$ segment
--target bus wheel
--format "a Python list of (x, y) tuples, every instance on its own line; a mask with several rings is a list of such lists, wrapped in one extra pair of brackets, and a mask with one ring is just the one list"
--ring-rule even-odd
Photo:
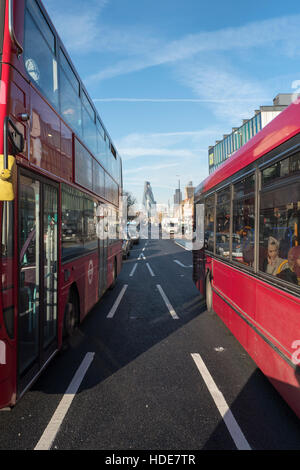
[(69, 297), (69, 299), (67, 303), (65, 308), (64, 319), (64, 337), (71, 337), (74, 333), (78, 320), (78, 302), (76, 294), (72, 291), (71, 290)]
[(212, 307), (212, 298), (213, 294), (212, 289), (210, 275), (210, 273), (208, 273), (206, 277), (206, 302), (207, 310), (208, 312), (212, 312), (213, 308)]

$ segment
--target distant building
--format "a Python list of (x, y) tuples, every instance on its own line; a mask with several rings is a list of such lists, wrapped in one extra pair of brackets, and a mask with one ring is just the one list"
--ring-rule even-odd
[(179, 188), (175, 189), (174, 200), (174, 204), (175, 206), (180, 204), (182, 200), (182, 193), (180, 189), (180, 179), (178, 182), (178, 187)]
[(190, 201), (194, 196), (194, 189), (195, 189), (192, 182), (191, 180), (185, 188), (185, 200), (189, 199)]
[(182, 191), (181, 193), (180, 189), (176, 189), (175, 191), (174, 198), (174, 204), (177, 205), (181, 203), (182, 199)]
[(143, 200), (143, 205), (145, 209), (147, 216), (150, 217), (154, 215), (156, 211), (156, 202), (154, 199), (153, 193), (150, 182), (149, 181), (145, 181), (144, 187)]
[(251, 118), (247, 120), (243, 120), (242, 126), (236, 128), (232, 128), (232, 133), (223, 135), (223, 139), (216, 141), (215, 145), (209, 147), (208, 152), (209, 173), (212, 173), (215, 169), (248, 141), (290, 104), (295, 97), (295, 94), (278, 94), (273, 100), (273, 106), (260, 106), (260, 109), (255, 111), (255, 115)]
[(185, 188), (185, 198), (182, 202), (182, 217), (184, 228), (184, 232), (186, 237), (188, 238), (192, 236), (193, 225), (194, 203), (194, 194), (195, 188), (192, 183), (191, 180)]
[(180, 228), (179, 232), (187, 238), (190, 238), (192, 235), (193, 221), (194, 199), (194, 192), (195, 188), (191, 180), (184, 189), (184, 199), (180, 201), (178, 205), (174, 207), (174, 217), (178, 218), (178, 221)]

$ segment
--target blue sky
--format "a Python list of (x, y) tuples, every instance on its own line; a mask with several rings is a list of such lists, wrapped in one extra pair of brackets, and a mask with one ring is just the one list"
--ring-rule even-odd
[(162, 204), (173, 201), (173, 195), (179, 179), (183, 188), (190, 180), (197, 186), (208, 174), (208, 147), (242, 123), (242, 119), (251, 118), (259, 105), (271, 105), (276, 94), (296, 92), (295, 81), (300, 80), (300, 3), (295, 1), (264, 0), (247, 2), (236, 1), (168, 0), (43, 0), (44, 4), (94, 102), (105, 125), (123, 160), (124, 189), (129, 191), (141, 202), (145, 179), (150, 181), (156, 201)]

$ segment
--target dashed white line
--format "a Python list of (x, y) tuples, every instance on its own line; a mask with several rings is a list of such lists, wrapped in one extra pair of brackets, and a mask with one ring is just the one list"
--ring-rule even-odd
[(180, 262), (181, 261), (175, 260), (173, 261), (182, 267), (187, 268), (191, 268), (194, 266), (190, 265), (185, 265)]
[(236, 446), (238, 450), (251, 450), (251, 448), (240, 428), (227, 404), (225, 400), (223, 395), (216, 385), (201, 357), (199, 354), (191, 354), (192, 357), (207, 387), (215, 403)]
[(179, 318), (171, 304), (163, 290), (161, 286), (159, 285), (156, 286), (160, 293), (170, 313), (174, 320)]
[(124, 285), (121, 291), (112, 308), (107, 316), (109, 319), (113, 318), (118, 307), (125, 293), (128, 286), (129, 285)]
[(142, 257), (145, 261), (146, 258), (143, 253), (141, 253), (138, 258), (139, 261)]
[(155, 275), (150, 265), (148, 264), (150, 263), (146, 263), (147, 266), (151, 276), (154, 277), (155, 277)]
[(133, 277), (134, 274), (138, 264), (136, 262), (135, 264), (129, 276), (129, 277)]
[(36, 446), (34, 450), (49, 450), (59, 430), (65, 416), (75, 396), (86, 373), (90, 365), (94, 358), (95, 353), (90, 352), (86, 354), (86, 355), (77, 371), (74, 376), (70, 384), (58, 406), (54, 414), (40, 439)]

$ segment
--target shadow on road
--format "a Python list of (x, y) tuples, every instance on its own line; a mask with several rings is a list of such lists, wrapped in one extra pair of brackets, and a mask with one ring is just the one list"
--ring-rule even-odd
[[(192, 257), (191, 253), (183, 255), (183, 250), (177, 247), (169, 253), (164, 253), (154, 244), (147, 249), (146, 256), (154, 272), (160, 273), (160, 277), (151, 278), (145, 266), (138, 270), (132, 282), (129, 281), (128, 275), (137, 259), (134, 255), (126, 262), (113, 292), (107, 292), (82, 323), (71, 340), (68, 349), (54, 359), (32, 388), (32, 391), (39, 391), (45, 394), (63, 394), (82, 359), (87, 352), (95, 352), (95, 357), (88, 378), (83, 381), (79, 394), (106, 381), (119, 371), (127, 371), (126, 367), (179, 330), (184, 328), (205, 312), (205, 304), (192, 281), (192, 273), (173, 265), (175, 256), (187, 264)], [(231, 411), (239, 424), (247, 429), (246, 437), (253, 447), (257, 449), (300, 449), (300, 423), (289, 407), (285, 404), (271, 384), (266, 389), (266, 378), (257, 368), (230, 405)], [(225, 440), (224, 448), (228, 448), (229, 435), (224, 422), (220, 417), (219, 423), (201, 448), (205, 450), (220, 449), (220, 443)], [(179, 320), (172, 320), (156, 289), (157, 282), (162, 284), (179, 316)], [(111, 321), (105, 317), (125, 282), (128, 283), (128, 291), (117, 314)], [(226, 333), (231, 335), (221, 321), (217, 319)], [(260, 417), (260, 432), (257, 436), (258, 416)], [(261, 395), (256, 394), (261, 389), (268, 392)], [(61, 381), (53, 380), (53, 376), (60, 377)], [(235, 449), (233, 441), (230, 446)], [(141, 251), (138, 246), (136, 253)], [(237, 349), (242, 347), (237, 343)], [(101, 403), (100, 398), (96, 400)]]

